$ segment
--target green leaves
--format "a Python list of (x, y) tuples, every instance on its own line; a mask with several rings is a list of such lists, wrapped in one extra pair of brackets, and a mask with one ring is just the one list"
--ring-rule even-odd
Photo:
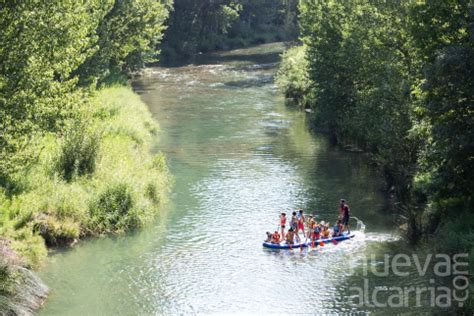
[[(307, 46), (307, 73), (311, 83), (310, 95), (317, 128), (328, 132), (338, 143), (355, 145), (371, 152), (382, 167), (389, 185), (394, 185), (399, 200), (405, 204), (411, 222), (419, 224), (419, 210), (426, 206), (432, 218), (440, 219), (457, 216), (459, 209), (473, 210), (474, 146), (474, 49), (473, 45), (474, 11), (472, 1), (458, 0), (436, 1), (407, 1), (385, 2), (363, 1), (307, 0), (300, 3), (300, 20), (303, 41)], [(439, 223), (432, 221), (424, 227), (415, 227), (419, 232), (426, 228), (427, 233), (436, 230)], [(450, 200), (464, 201), (463, 207), (454, 207)], [(293, 75), (299, 72), (298, 66), (287, 67)]]
[(0, 5), (0, 183), (6, 184), (10, 175), (25, 167), (38, 155), (39, 149), (35, 147), (35, 139), (48, 132), (61, 134), (68, 121), (77, 119), (78, 111), (88, 99), (88, 85), (104, 79), (107, 75), (125, 73), (136, 70), (155, 55), (154, 49), (162, 36), (163, 24), (170, 3), (151, 0), (129, 1), (99, 0), (89, 0), (79, 3), (68, 1), (60, 1), (53, 4), (45, 2), (10, 2)]
[(191, 58), (200, 53), (214, 50), (234, 48), (272, 41), (295, 40), (298, 34), (296, 17), (298, 0), (266, 0), (262, 1), (242, 0), (174, 0), (174, 9), (170, 14), (168, 25), (162, 45), (162, 58), (169, 61), (179, 61), (187, 58)]

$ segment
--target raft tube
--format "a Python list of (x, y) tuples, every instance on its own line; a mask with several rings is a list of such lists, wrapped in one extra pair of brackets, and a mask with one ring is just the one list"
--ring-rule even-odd
[[(263, 242), (263, 247), (273, 249), (286, 249), (303, 248), (310, 247), (312, 246), (312, 242), (313, 241), (309, 240), (305, 242), (295, 243), (291, 245), (290, 245), (286, 243), (276, 244), (268, 242)], [(337, 241), (337, 242), (353, 238), (356, 234), (350, 234), (344, 233), (340, 236), (315, 240), (314, 243), (315, 247), (319, 245), (321, 241), (325, 243), (325, 244), (334, 242), (333, 241), (333, 240)]]

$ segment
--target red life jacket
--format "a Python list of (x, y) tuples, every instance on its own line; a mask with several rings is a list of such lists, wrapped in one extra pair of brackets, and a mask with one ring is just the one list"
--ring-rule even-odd
[(278, 233), (274, 233), (273, 235), (273, 239), (277, 242), (279, 242), (280, 238), (280, 235)]

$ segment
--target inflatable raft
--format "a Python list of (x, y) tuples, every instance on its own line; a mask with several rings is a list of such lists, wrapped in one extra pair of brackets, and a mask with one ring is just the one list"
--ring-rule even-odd
[[(273, 249), (285, 249), (302, 248), (311, 247), (313, 243), (311, 240), (304, 241), (303, 237), (300, 243), (297, 242), (291, 245), (284, 243), (276, 244), (268, 242), (263, 242), (263, 247)], [(314, 241), (315, 248), (316, 247), (322, 242), (326, 244), (336, 242), (342, 241), (353, 238), (355, 236), (352, 232), (352, 234), (343, 233), (341, 236), (335, 237), (318, 239)]]

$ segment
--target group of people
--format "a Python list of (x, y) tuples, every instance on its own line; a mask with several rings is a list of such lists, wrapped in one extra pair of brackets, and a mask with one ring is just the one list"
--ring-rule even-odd
[(280, 231), (276, 230), (274, 233), (266, 232), (267, 236), (266, 242), (278, 244), (284, 241), (288, 244), (301, 243), (300, 231), (307, 240), (317, 240), (323, 238), (335, 237), (340, 236), (345, 231), (350, 232), (349, 222), (350, 214), (349, 206), (345, 200), (341, 198), (340, 202), (339, 213), (339, 218), (330, 230), (330, 223), (328, 222), (322, 221), (318, 223), (313, 215), (308, 215), (307, 221), (303, 211), (303, 210), (294, 211), (289, 221), (289, 230), (285, 233), (287, 218), (286, 213), (281, 213), (280, 218)]

